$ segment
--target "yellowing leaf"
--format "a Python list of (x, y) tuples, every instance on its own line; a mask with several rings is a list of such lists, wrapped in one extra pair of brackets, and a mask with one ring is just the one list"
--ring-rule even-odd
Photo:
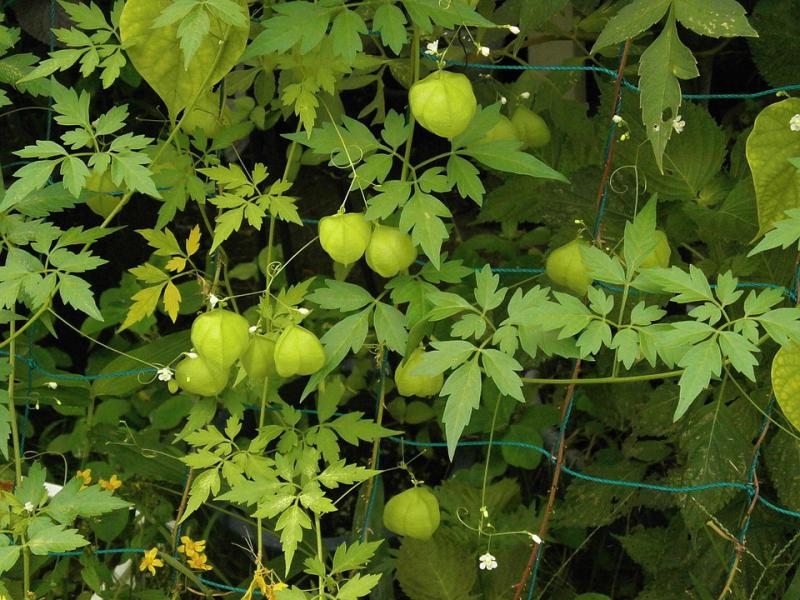
[(182, 272), (186, 265), (186, 258), (179, 256), (172, 256), (166, 264), (165, 267), (168, 271), (175, 272)]
[(746, 144), (746, 155), (752, 173), (755, 187), (759, 226), (759, 236), (769, 230), (775, 221), (781, 219), (785, 210), (800, 207), (800, 171), (788, 160), (800, 154), (800, 133), (790, 130), (790, 120), (795, 114), (800, 113), (800, 98), (791, 98), (769, 105), (758, 114)]
[(122, 331), (154, 313), (157, 307), (158, 301), (165, 284), (158, 285), (142, 289), (136, 293), (131, 298), (134, 302), (130, 308), (124, 321), (117, 332)]
[[(214, 15), (210, 16), (209, 34), (202, 38), (194, 53), (188, 69), (184, 68), (178, 30), (181, 23), (177, 22), (161, 27), (153, 27), (154, 21), (172, 4), (172, 0), (127, 0), (120, 16), (120, 29), (121, 39), (134, 66), (165, 103), (172, 118), (176, 118), (180, 111), (188, 106), (203, 92), (209, 89), (230, 71), (244, 51), (248, 38), (249, 28), (238, 28), (227, 25)], [(237, 0), (243, 13), (247, 15), (246, 0)]]
[(176, 321), (181, 301), (181, 295), (179, 290), (172, 281), (168, 281), (164, 290), (163, 301), (165, 309), (173, 322), (174, 323)]
[(771, 373), (773, 391), (780, 407), (787, 419), (796, 429), (800, 430), (800, 344), (793, 342), (778, 351), (773, 359)]
[(190, 232), (189, 236), (186, 242), (186, 248), (187, 256), (191, 256), (197, 252), (199, 248), (199, 244), (201, 236), (199, 225), (195, 225)]

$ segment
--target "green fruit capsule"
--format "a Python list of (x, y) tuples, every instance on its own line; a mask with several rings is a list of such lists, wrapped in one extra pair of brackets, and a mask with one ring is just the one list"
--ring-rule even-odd
[(551, 136), (550, 130), (547, 124), (538, 114), (523, 106), (519, 106), (511, 117), (511, 122), (515, 129), (518, 137), (527, 147), (534, 148), (538, 148), (546, 145), (550, 142)]
[(274, 351), (274, 362), (277, 373), (282, 377), (289, 377), (297, 375), (310, 375), (322, 368), (326, 360), (324, 349), (316, 335), (301, 326), (293, 325), (286, 328), (277, 339)]
[(96, 214), (104, 218), (108, 216), (119, 203), (121, 199), (120, 193), (124, 189), (113, 183), (110, 170), (107, 169), (102, 175), (94, 171), (87, 177), (84, 187), (84, 194), (88, 208)]
[(419, 124), (426, 129), (443, 138), (451, 139), (464, 131), (472, 120), (477, 108), (477, 103), (470, 80), (462, 74), (439, 70), (412, 85), (409, 92), (409, 101), (412, 113)]
[(641, 268), (652, 268), (656, 267), (665, 268), (669, 267), (669, 263), (671, 254), (671, 248), (666, 234), (661, 230), (656, 230), (654, 234), (657, 243), (655, 249), (647, 256), (642, 260), (639, 266)]
[(551, 281), (581, 296), (586, 294), (592, 281), (581, 255), (581, 247), (588, 248), (588, 244), (581, 240), (574, 240), (554, 250), (548, 256), (546, 263), (546, 272)]
[(237, 313), (223, 309), (216, 309), (199, 315), (193, 323), (191, 330), (191, 341), (196, 351), (207, 360), (216, 364), (223, 368), (228, 368), (242, 355), (250, 342), (249, 325), (246, 319)]
[(254, 335), (240, 359), (242, 365), (250, 380), (254, 382), (263, 381), (266, 377), (275, 375), (277, 373), (275, 365), (274, 353), (276, 344), (276, 338), (262, 335)]
[(335, 261), (347, 265), (359, 260), (363, 255), (369, 243), (372, 231), (371, 225), (364, 217), (364, 213), (340, 213), (335, 215), (325, 217), (320, 220), (319, 225), (320, 243), (327, 254)]
[(520, 141), (516, 129), (509, 118), (503, 115), (500, 115), (500, 120), (481, 138), (480, 143), (483, 144), (500, 141)]
[(205, 359), (201, 356), (193, 358), (189, 357), (185, 358), (175, 367), (175, 379), (182, 390), (188, 393), (203, 396), (214, 396), (222, 392), (226, 387), (229, 375), (227, 370), (212, 362)]
[(396, 534), (422, 540), (430, 539), (440, 524), (440, 512), (438, 500), (428, 489), (421, 487), (414, 487), (394, 496), (386, 503), (383, 513), (383, 523), (385, 527)]
[(376, 224), (366, 251), (366, 260), (369, 267), (383, 277), (388, 278), (392, 277), (411, 266), (417, 257), (417, 251), (409, 235), (396, 228)]
[(414, 370), (423, 364), (425, 360), (425, 353), (422, 348), (416, 348), (406, 360), (397, 367), (394, 378), (398, 392), (403, 396), (407, 396), (430, 397), (438, 394), (442, 387), (443, 383), (443, 374), (431, 376), (425, 375), (413, 375)]

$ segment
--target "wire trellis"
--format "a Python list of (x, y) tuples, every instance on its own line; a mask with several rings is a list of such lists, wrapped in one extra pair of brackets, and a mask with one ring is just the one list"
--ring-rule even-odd
[[(800, 519), (800, 512), (776, 504), (759, 494), (755, 478), (760, 456), (760, 448), (756, 447), (747, 476), (747, 482), (718, 481), (686, 486), (672, 486), (639, 481), (629, 481), (600, 477), (578, 471), (562, 464), (561, 471), (575, 478), (597, 484), (672, 494), (689, 494), (714, 490), (731, 489), (745, 493), (750, 503), (754, 498), (765, 508), (783, 516)], [(34, 372), (50, 381), (92, 381), (142, 375), (154, 375), (158, 370), (154, 367), (98, 373), (93, 375), (51, 372), (41, 366), (32, 356), (33, 341), (28, 334), (28, 356), (16, 355), (16, 359), (27, 367), (28, 398), (23, 419), (28, 419)], [(587, 72), (616, 78), (619, 74), (616, 70), (594, 65), (533, 65), (468, 63), (460, 61), (444, 60), (444, 65), (475, 70), (502, 71)], [(792, 84), (753, 92), (710, 94), (682, 94), (685, 100), (742, 100), (762, 98), (800, 90), (800, 84)], [(463, 440), (458, 443), (458, 448), (495, 446), (520, 448), (541, 454), (553, 465), (556, 461), (552, 452), (541, 446), (522, 441), (488, 440)], [(786, 297), (796, 304), (797, 292), (780, 284), (764, 282), (740, 282), (738, 287), (756, 289), (772, 288), (781, 289)], [(542, 274), (544, 269), (515, 266), (492, 266), (493, 273), (502, 274)], [(393, 443), (425, 448), (446, 448), (446, 442), (423, 442), (392, 436), (385, 439)], [(143, 554), (147, 550), (142, 548), (91, 549), (96, 555), (124, 554)], [(198, 579), (208, 587), (224, 591), (244, 593), (247, 589), (228, 585), (203, 577)], [(366, 510), (362, 535), (368, 528), (378, 492), (379, 481), (373, 486)], [(601, 226), (607, 200), (607, 184), (603, 190), (594, 225), (595, 235)], [(543, 553), (539, 552), (528, 586), (528, 600), (534, 596), (539, 565)], [(760, 439), (770, 423), (769, 416), (775, 403), (772, 395), (758, 433)], [(737, 539), (742, 544), (752, 520), (750, 513), (745, 513)], [(56, 1), (51, 0), (50, 17), (51, 22), (50, 45), (52, 51), (55, 39), (52, 30), (55, 25)], [(572, 410), (571, 401), (559, 426), (560, 435), (564, 435)], [(74, 557), (84, 555), (85, 550), (64, 552), (50, 552), (51, 557)], [(607, 156), (616, 127), (612, 120), (606, 139), (605, 151)], [(623, 88), (639, 94), (640, 88), (623, 77), (620, 81)], [(46, 131), (47, 139), (51, 137), (53, 111), (50, 99)], [(594, 282), (611, 291), (619, 291), (618, 287), (602, 282)], [(30, 161), (16, 161), (2, 166), (7, 169)], [(380, 367), (380, 380), (385, 379), (385, 360)], [(425, 58), (434, 61), (440, 60), (427, 52), (422, 52)], [(12, 5), (15, 0), (7, 0), (0, 10)], [(316, 224), (317, 220), (303, 219), (306, 224)], [(303, 413), (316, 414), (316, 410), (304, 409)], [(0, 356), (9, 356), (8, 352), (0, 350)], [(619, 102), (615, 111), (619, 115)]]

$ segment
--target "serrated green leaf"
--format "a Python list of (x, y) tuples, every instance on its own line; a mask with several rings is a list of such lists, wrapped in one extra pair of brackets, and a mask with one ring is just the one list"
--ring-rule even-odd
[(694, 57), (689, 49), (680, 41), (674, 19), (671, 16), (662, 32), (642, 54), (639, 65), (642, 118), (647, 136), (651, 143), (658, 168), (663, 172), (663, 155), (668, 142), (673, 132), (673, 120), (679, 113), (682, 97), (679, 79), (690, 79), (699, 75)]
[(744, 8), (735, 0), (674, 0), (675, 15), (680, 24), (699, 34), (716, 38), (746, 36), (757, 37), (757, 33), (749, 24), (746, 17)]
[(440, 394), (447, 397), (442, 420), (445, 426), (448, 456), (453, 459), (458, 442), (464, 429), (469, 422), (473, 411), (479, 408), (482, 388), (481, 373), (477, 359), (473, 359), (457, 368), (445, 381)]
[(636, 0), (621, 9), (607, 24), (597, 39), (591, 50), (592, 55), (598, 50), (636, 36), (661, 20), (666, 13), (671, 4), (671, 0)]

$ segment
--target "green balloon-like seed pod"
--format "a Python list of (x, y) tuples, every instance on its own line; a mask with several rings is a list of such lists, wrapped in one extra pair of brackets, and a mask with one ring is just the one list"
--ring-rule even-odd
[(383, 513), (383, 523), (386, 528), (399, 535), (421, 540), (430, 539), (437, 529), (440, 522), (440, 510), (438, 501), (434, 494), (424, 487), (413, 487), (394, 496), (386, 503)]
[(359, 260), (363, 255), (369, 243), (372, 231), (372, 226), (364, 217), (364, 213), (340, 213), (322, 218), (319, 223), (319, 231), (320, 243), (327, 254), (335, 261), (347, 265)]
[(413, 374), (415, 369), (424, 364), (425, 354), (422, 348), (417, 348), (411, 354), (406, 361), (398, 366), (395, 372), (394, 380), (398, 391), (401, 395), (406, 396), (428, 397), (437, 395), (441, 389), (443, 384), (443, 374), (431, 375), (417, 375)]
[(581, 240), (574, 240), (550, 252), (546, 262), (546, 272), (551, 281), (574, 292), (580, 296), (584, 296), (593, 281), (583, 260), (581, 252), (582, 247), (589, 248), (588, 244)]
[(473, 118), (477, 109), (477, 103), (470, 80), (462, 74), (439, 70), (412, 85), (409, 91), (409, 101), (412, 113), (419, 124), (426, 129), (443, 138), (451, 139), (466, 130)]
[(293, 325), (286, 328), (279, 337), (275, 345), (274, 356), (275, 367), (278, 374), (282, 377), (289, 377), (297, 375), (310, 375), (321, 369), (325, 362), (325, 351), (318, 337), (310, 331), (298, 325)]
[(375, 224), (371, 239), (366, 251), (366, 262), (371, 269), (383, 277), (390, 278), (405, 270), (413, 264), (417, 256), (417, 250), (412, 241), (410, 236), (397, 228)]
[(179, 387), (185, 392), (202, 396), (215, 396), (222, 392), (228, 384), (229, 372), (227, 368), (223, 368), (199, 355), (195, 358), (187, 357), (180, 361), (175, 369), (175, 379)]
[(240, 359), (241, 364), (251, 381), (256, 382), (263, 381), (266, 377), (276, 375), (276, 371), (274, 355), (276, 343), (275, 336), (254, 335)]
[(249, 324), (245, 318), (234, 312), (223, 309), (216, 309), (202, 314), (196, 318), (192, 325), (191, 332), (191, 340), (196, 352), (207, 360), (216, 364), (223, 368), (228, 368), (243, 354), (250, 341)]

